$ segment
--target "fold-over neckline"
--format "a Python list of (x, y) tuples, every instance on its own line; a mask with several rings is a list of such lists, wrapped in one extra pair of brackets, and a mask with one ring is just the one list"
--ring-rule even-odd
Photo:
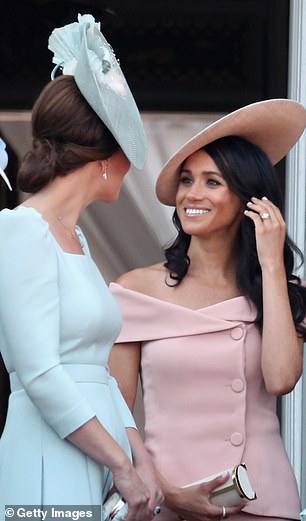
[(195, 315), (199, 314), (202, 316), (204, 315), (219, 319), (250, 322), (254, 322), (256, 318), (257, 313), (255, 305), (245, 296), (239, 296), (204, 307), (194, 309), (168, 301), (160, 299), (135, 290), (132, 290), (125, 287), (116, 282), (110, 282), (110, 289), (114, 289), (114, 296), (117, 291), (122, 292), (141, 302), (154, 305), (159, 306), (160, 310), (165, 309), (177, 310), (179, 312), (184, 312), (188, 315)]

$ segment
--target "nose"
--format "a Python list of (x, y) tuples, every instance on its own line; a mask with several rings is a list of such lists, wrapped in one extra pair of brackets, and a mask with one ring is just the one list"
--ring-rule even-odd
[(196, 181), (191, 184), (190, 185), (189, 189), (186, 195), (191, 200), (202, 200), (205, 196), (205, 188), (202, 182), (198, 181)]

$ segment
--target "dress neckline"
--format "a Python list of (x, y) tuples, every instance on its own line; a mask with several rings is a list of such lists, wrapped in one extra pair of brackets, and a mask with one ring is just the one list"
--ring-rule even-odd
[(56, 246), (64, 255), (82, 258), (87, 257), (85, 247), (85, 239), (81, 230), (77, 224), (75, 230), (78, 236), (83, 253), (78, 253), (65, 251), (59, 243), (52, 232), (49, 223), (37, 209), (31, 206), (26, 206), (22, 205), (17, 206), (13, 211), (28, 210), (36, 215), (45, 223), (52, 238)]
[(146, 299), (151, 299), (157, 303), (162, 303), (167, 305), (176, 307), (187, 311), (196, 312), (200, 312), (204, 310), (208, 310), (212, 308), (219, 307), (225, 304), (227, 305), (230, 303), (239, 302), (243, 303), (246, 302), (252, 309), (253, 305), (246, 297), (242, 295), (225, 300), (206, 306), (198, 308), (192, 308), (166, 300), (161, 299), (157, 297), (152, 296), (139, 291), (134, 290), (127, 288), (116, 282), (111, 282), (110, 286), (116, 287), (128, 292), (130, 292)]

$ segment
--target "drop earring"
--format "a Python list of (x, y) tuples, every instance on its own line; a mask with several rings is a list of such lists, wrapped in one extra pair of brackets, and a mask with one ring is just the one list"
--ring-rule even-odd
[(107, 162), (106, 160), (103, 167), (102, 178), (105, 180), (109, 179), (108, 178), (107, 165), (108, 167)]

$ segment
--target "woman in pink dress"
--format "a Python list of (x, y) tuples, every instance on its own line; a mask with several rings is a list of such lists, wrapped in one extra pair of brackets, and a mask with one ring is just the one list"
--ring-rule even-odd
[[(180, 148), (163, 168), (157, 182), (157, 195), (161, 203), (175, 207), (173, 220), (178, 232), (177, 238), (165, 252), (166, 262), (125, 273), (111, 288), (123, 312), (123, 328), (111, 358), (111, 368), (131, 409), (134, 405), (139, 373), (141, 377), (144, 400), (146, 446), (160, 474), (165, 500), (159, 519), (163, 521), (203, 521), (230, 516), (232, 520), (298, 519), (301, 507), (295, 478), (281, 438), (276, 408), (277, 396), (291, 392), (301, 375), (303, 343), (305, 337), (306, 289), (294, 272), (294, 258), (302, 255), (288, 237), (282, 213), (281, 193), (274, 165), (283, 158), (300, 137), (306, 125), (306, 109), (297, 102), (283, 99), (255, 103), (232, 113), (205, 129)], [(211, 504), (211, 491), (229, 478), (221, 472), (246, 462), (250, 480), (257, 494), (257, 500), (230, 507)], [(221, 475), (210, 482), (182, 488), (187, 484), (216, 473)]]

